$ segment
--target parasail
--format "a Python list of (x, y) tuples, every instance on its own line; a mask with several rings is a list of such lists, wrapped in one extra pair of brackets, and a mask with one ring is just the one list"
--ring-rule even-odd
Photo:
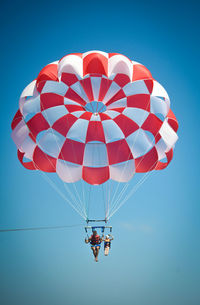
[[(18, 149), (18, 158), (24, 167), (30, 170), (38, 170), (45, 173), (54, 172), (67, 185), (82, 181), (88, 185), (100, 186), (113, 181), (124, 185), (117, 202), (113, 202), (114, 209), (112, 213), (106, 212), (109, 217), (124, 203), (123, 192), (127, 189), (126, 184), (139, 173), (147, 174), (154, 170), (160, 170), (166, 168), (172, 159), (174, 146), (178, 138), (177, 134), (178, 122), (170, 107), (170, 100), (166, 91), (152, 76), (149, 70), (140, 63), (133, 61), (121, 54), (96, 51), (90, 51), (85, 53), (74, 53), (65, 56), (58, 61), (49, 64), (42, 69), (35, 80), (30, 83), (21, 94), (19, 102), (19, 108), (12, 122), (12, 137)], [(84, 217), (88, 217), (85, 207), (80, 199)], [(108, 197), (105, 204), (109, 205), (108, 201), (113, 199)]]

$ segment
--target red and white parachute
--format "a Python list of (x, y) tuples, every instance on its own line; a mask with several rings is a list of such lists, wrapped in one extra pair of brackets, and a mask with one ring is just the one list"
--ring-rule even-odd
[(91, 51), (84, 53), (78, 53), (66, 55), (61, 59), (46, 66), (41, 70), (37, 78), (28, 85), (22, 93), (19, 102), (19, 108), (12, 122), (12, 137), (18, 149), (18, 158), (25, 168), (33, 170), (39, 170), (45, 172), (56, 172), (65, 183), (73, 183), (82, 180), (92, 185), (100, 185), (111, 179), (118, 182), (128, 182), (137, 173), (146, 173), (151, 171), (164, 169), (172, 159), (174, 146), (178, 138), (177, 135), (178, 123), (170, 107), (170, 101), (166, 91), (152, 76), (146, 67), (129, 59), (125, 56), (120, 54), (97, 51)]

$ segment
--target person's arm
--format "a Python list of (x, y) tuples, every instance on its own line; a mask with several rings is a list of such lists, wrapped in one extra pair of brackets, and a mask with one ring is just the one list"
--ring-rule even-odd
[(85, 243), (89, 243), (91, 239), (89, 236), (88, 240), (86, 237), (85, 239)]
[(110, 234), (109, 233), (110, 241), (114, 240), (114, 237)]

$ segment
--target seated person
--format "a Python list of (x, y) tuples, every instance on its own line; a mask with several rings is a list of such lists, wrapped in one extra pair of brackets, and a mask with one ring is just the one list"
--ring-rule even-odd
[(111, 237), (110, 233), (108, 236), (107, 234), (104, 240), (103, 238), (104, 242), (104, 253), (106, 257), (109, 253), (109, 250), (111, 246), (111, 241), (114, 239), (112, 235)]
[(98, 262), (98, 257), (101, 244), (102, 240), (102, 238), (98, 235), (96, 230), (94, 230), (92, 235), (87, 239), (85, 239), (86, 244), (87, 243), (90, 243), (91, 244), (91, 248), (93, 252), (94, 257), (96, 262)]

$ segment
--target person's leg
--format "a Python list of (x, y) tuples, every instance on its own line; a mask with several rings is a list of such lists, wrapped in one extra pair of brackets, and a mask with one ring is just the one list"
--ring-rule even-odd
[(104, 253), (106, 257), (109, 253), (109, 247), (105, 247), (104, 252)]
[(100, 246), (96, 247), (96, 256), (95, 259), (97, 263), (98, 261), (98, 256), (100, 247), (98, 247)]
[(91, 248), (93, 252), (94, 257), (96, 258), (96, 251), (95, 247), (91, 247)]

